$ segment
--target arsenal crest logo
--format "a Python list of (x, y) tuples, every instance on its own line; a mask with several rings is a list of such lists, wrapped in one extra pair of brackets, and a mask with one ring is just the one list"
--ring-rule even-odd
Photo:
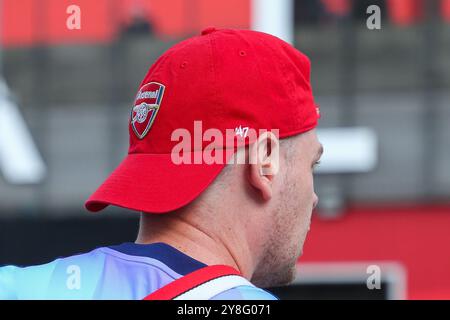
[(150, 129), (158, 112), (164, 94), (165, 86), (156, 82), (151, 82), (141, 87), (136, 96), (134, 104), (131, 113), (131, 125), (134, 132), (139, 139), (143, 139)]

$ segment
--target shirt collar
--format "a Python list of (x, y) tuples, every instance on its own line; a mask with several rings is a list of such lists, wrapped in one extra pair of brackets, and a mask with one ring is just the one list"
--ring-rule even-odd
[(199, 269), (207, 266), (206, 264), (194, 259), (175, 248), (165, 243), (139, 244), (129, 242), (118, 245), (108, 247), (109, 248), (128, 255), (149, 257), (160, 261), (176, 272), (182, 275), (185, 275)]

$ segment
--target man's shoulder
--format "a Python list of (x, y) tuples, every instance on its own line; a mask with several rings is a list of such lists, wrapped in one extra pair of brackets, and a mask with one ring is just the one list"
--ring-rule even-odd
[(268, 291), (264, 290), (264, 289), (253, 286), (249, 286), (243, 285), (244, 286), (239, 286), (225, 291), (213, 297), (211, 300), (278, 300), (278, 298), (274, 295)]
[(0, 267), (0, 299), (141, 299), (158, 288), (182, 276), (180, 272), (191, 271), (187, 268), (200, 268), (200, 263), (190, 265), (186, 259), (181, 259), (181, 254), (176, 255), (165, 246), (158, 244), (144, 246), (129, 243), (115, 246), (99, 247), (88, 252), (56, 259), (46, 264), (24, 267), (8, 266)]
[[(101, 247), (87, 252), (65, 257), (61, 257), (47, 263), (23, 267), (9, 265), (0, 267), (0, 299), (37, 299), (48, 298), (46, 295), (51, 287), (65, 287), (70, 286), (68, 279), (72, 279), (76, 280), (78, 275), (81, 275), (82, 270), (88, 269), (94, 274), (96, 264), (101, 268), (104, 255)], [(70, 278), (71, 274), (74, 277)], [(74, 281), (75, 286), (77, 281)]]

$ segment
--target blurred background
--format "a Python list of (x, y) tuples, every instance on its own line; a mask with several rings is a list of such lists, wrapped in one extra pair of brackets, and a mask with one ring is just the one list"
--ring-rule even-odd
[[(298, 269), (298, 279), (289, 287), (273, 289), (282, 298), (450, 299), (450, 96), (450, 0), (233, 0), (221, 1), (199, 0), (0, 0), (0, 264), (30, 265), (43, 263), (100, 246), (135, 240), (139, 214), (111, 207), (100, 214), (89, 214), (83, 209), (84, 201), (120, 162), (127, 153), (129, 111), (140, 81), (156, 58), (178, 41), (197, 34), (207, 26), (257, 29), (278, 35), (308, 55), (312, 63), (312, 84), (321, 112), (319, 135), (326, 151), (317, 173), (316, 188), (320, 200)], [(380, 10), (380, 29), (369, 29), (367, 21), (373, 12), (367, 13), (369, 5), (377, 5)], [(69, 29), (70, 5), (78, 5), (81, 16), (80, 28)], [(380, 288), (369, 289), (374, 277), (380, 275)]]

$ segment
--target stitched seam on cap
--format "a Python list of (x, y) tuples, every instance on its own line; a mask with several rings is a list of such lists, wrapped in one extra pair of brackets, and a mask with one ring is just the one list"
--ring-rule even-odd
[(219, 88), (218, 84), (217, 71), (215, 67), (215, 62), (219, 63), (215, 53), (217, 50), (215, 43), (214, 32), (212, 32), (209, 37), (209, 44), (211, 59), (211, 65), (210, 65), (213, 81), (212, 87), (213, 93), (213, 100), (215, 104), (214, 110), (215, 120), (222, 119), (225, 111), (223, 103), (219, 97), (220, 95)]

